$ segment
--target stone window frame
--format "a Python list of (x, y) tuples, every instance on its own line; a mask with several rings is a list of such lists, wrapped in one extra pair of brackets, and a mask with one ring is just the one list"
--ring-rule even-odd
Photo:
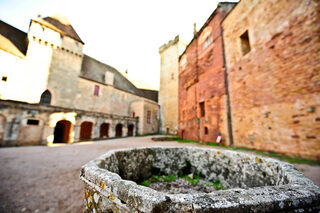
[(209, 130), (207, 126), (204, 128), (204, 134), (207, 135), (209, 134)]
[(100, 86), (98, 85), (94, 85), (94, 94), (92, 95), (96, 96), (99, 96)]
[(48, 89), (46, 90), (42, 93), (40, 97), (40, 102), (38, 103), (45, 105), (51, 105), (52, 101), (52, 94)]
[(205, 40), (202, 45), (202, 51), (206, 50), (213, 42), (213, 38), (211, 34), (205, 39)]
[(200, 116), (201, 117), (205, 117), (205, 101), (201, 101), (203, 102), (199, 102)]
[(247, 29), (243, 31), (239, 37), (240, 49), (241, 55), (244, 56), (248, 54), (250, 51), (251, 53), (251, 47), (250, 40), (249, 29)]

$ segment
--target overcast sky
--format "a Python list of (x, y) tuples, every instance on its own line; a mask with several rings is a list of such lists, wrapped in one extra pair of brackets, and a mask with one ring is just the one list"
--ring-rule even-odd
[[(69, 21), (85, 44), (84, 47), (84, 53), (123, 72), (128, 68), (128, 75), (137, 86), (155, 89), (159, 89), (160, 64), (159, 47), (179, 34), (187, 44), (192, 39), (193, 27), (193, 23), (197, 23), (197, 30), (201, 27), (217, 6), (218, 0), (109, 0), (88, 0), (84, 1), (80, 0), (0, 0), (0, 19), (13, 26), (26, 32), (28, 31), (29, 23), (31, 18), (36, 18), (39, 13), (43, 17), (58, 14), (63, 14)], [(137, 80), (145, 81), (147, 83), (141, 86)]]

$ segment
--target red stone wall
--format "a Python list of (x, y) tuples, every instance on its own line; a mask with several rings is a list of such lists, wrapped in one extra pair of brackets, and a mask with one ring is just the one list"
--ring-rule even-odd
[[(223, 31), (227, 67), (229, 75), (229, 85), (231, 104), (233, 136), (235, 145), (304, 157), (320, 160), (320, 2), (315, 0), (302, 0), (288, 1), (242, 0), (226, 18), (223, 22)], [(251, 51), (245, 55), (242, 54), (240, 36), (248, 29)]]
[[(194, 38), (180, 58), (179, 77), (179, 137), (186, 139), (198, 140), (205, 142), (212, 142), (216, 141), (218, 135), (222, 135), (223, 143), (228, 144), (226, 109), (225, 77), (224, 73), (223, 52), (220, 25), (223, 18), (234, 4), (222, 4), (217, 9), (204, 26)], [(201, 116), (200, 102), (204, 102), (205, 108), (205, 115)], [(203, 47), (207, 41), (207, 48)], [(204, 132), (207, 127), (207, 134)]]

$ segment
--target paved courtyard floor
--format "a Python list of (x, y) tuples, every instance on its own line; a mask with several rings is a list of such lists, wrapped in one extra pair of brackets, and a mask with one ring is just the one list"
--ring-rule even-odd
[[(175, 142), (153, 142), (150, 137), (136, 137), (106, 140), (102, 141), (75, 143), (71, 145), (56, 145), (51, 147), (41, 146), (26, 147), (0, 148), (0, 212), (6, 213), (25, 212), (30, 212), (75, 213), (82, 212), (83, 200), (83, 185), (79, 178), (80, 168), (87, 162), (112, 149), (153, 146), (205, 146), (197, 144), (183, 144)], [(296, 165), (306, 176), (313, 180), (316, 184), (320, 185), (320, 166)]]

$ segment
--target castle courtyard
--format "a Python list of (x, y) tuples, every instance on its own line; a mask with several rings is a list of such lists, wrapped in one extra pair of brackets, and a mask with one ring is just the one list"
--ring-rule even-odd
[[(67, 144), (48, 146), (36, 146), (4, 148), (0, 149), (0, 212), (83, 212), (83, 185), (79, 178), (80, 169), (82, 165), (112, 149), (117, 149), (139, 147), (162, 146), (186, 146), (186, 144), (176, 142), (155, 142), (151, 140), (152, 136), (145, 137), (130, 137), (126, 138), (84, 142), (67, 145)], [(294, 165), (318, 185), (320, 185), (320, 166), (301, 165)], [(187, 144), (189, 146), (198, 146), (205, 147), (204, 145), (194, 144)]]

